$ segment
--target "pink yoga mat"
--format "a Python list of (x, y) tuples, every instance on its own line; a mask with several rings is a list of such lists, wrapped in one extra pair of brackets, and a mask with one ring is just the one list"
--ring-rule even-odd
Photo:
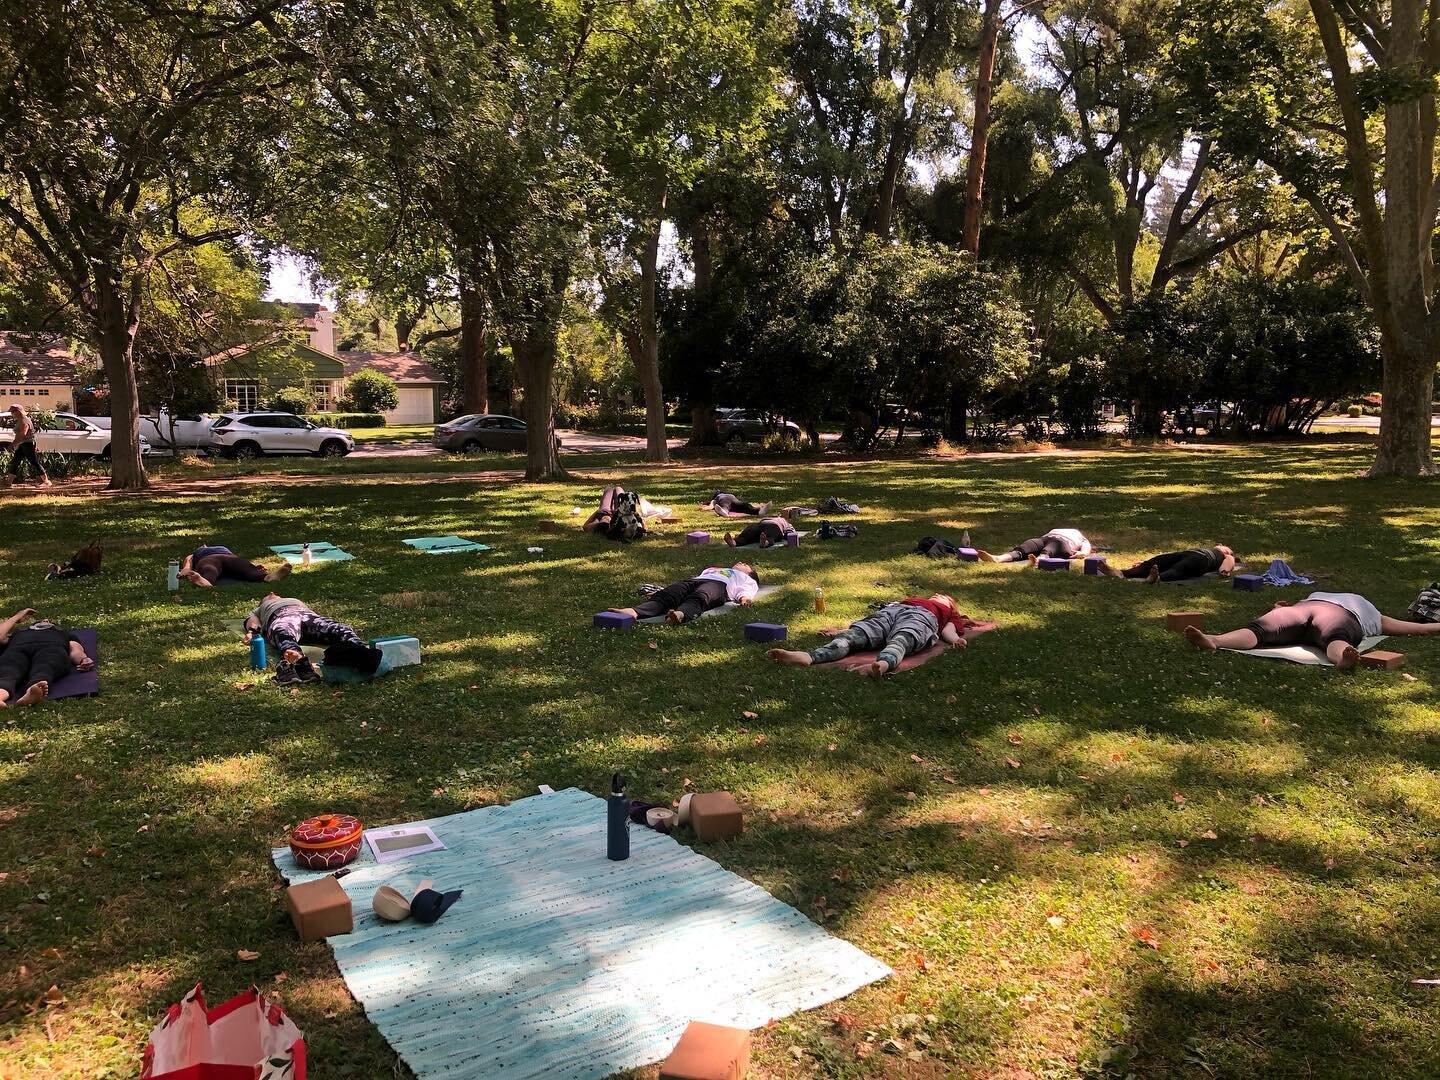
[(74, 671), (51, 685), (48, 694), (48, 700), (79, 696), (94, 696), (99, 694), (99, 674), (98, 631), (94, 629), (75, 629), (71, 632), (95, 663), (95, 667), (86, 672)]
[[(862, 671), (877, 659), (879, 650), (862, 652), (853, 652), (843, 659), (829, 664), (813, 665), (823, 669), (841, 669), (851, 671)], [(942, 642), (920, 653), (905, 657), (896, 671), (903, 672), (922, 666), (951, 648)], [(966, 642), (998, 627), (996, 622), (976, 622), (972, 621), (963, 633)]]

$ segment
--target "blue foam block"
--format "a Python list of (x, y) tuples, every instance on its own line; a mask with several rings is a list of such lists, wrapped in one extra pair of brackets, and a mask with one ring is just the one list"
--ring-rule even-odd
[(958, 549), (958, 557), (961, 561), (972, 562), (977, 562), (979, 559), (978, 550), (970, 547), (962, 547)]
[(1050, 557), (1040, 557), (1037, 561), (1037, 565), (1039, 569), (1047, 571), (1068, 571), (1070, 564), (1070, 560)]
[(1084, 573), (1088, 575), (1097, 575), (1101, 574), (1102, 570), (1106, 565), (1106, 559), (1102, 556), (1090, 556), (1085, 559), (1084, 568)]
[(787, 636), (787, 626), (780, 624), (757, 622), (744, 625), (744, 635), (746, 639), (754, 641), (774, 641), (785, 640)]
[(636, 620), (631, 616), (622, 613), (605, 611), (593, 615), (593, 625), (599, 628), (628, 630), (635, 629)]
[(1263, 588), (1264, 580), (1261, 575), (1249, 574), (1239, 574), (1233, 576), (1233, 588), (1248, 591), (1257, 591)]

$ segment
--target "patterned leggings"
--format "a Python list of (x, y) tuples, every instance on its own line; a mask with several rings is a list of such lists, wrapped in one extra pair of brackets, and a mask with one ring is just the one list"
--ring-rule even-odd
[(302, 644), (326, 646), (325, 661), (371, 673), (377, 669), (381, 653), (362, 640), (353, 628), (305, 609), (287, 607), (272, 617), (265, 633), (268, 645), (281, 657), (288, 649), (299, 649)]
[(871, 615), (852, 624), (825, 644), (810, 651), (811, 663), (826, 663), (838, 661), (854, 651), (879, 650), (877, 659), (886, 661), (891, 671), (897, 670), (904, 657), (927, 650), (939, 640), (939, 626), (934, 616), (924, 609), (916, 606), (897, 603), (888, 605)]

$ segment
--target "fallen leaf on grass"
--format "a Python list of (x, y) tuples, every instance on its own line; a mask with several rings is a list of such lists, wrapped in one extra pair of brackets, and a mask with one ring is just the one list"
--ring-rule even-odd
[(1172, 794), (1172, 802), (1177, 805), (1185, 805), (1187, 800), (1183, 794), (1177, 792)]
[(1020, 766), (1020, 762), (1014, 758), (1006, 757), (1005, 762), (1009, 767), (1018, 769)]
[(924, 763), (924, 758), (917, 754), (911, 753), (910, 758), (913, 763), (920, 764)]
[(833, 752), (837, 750), (837, 744), (833, 743), (828, 744), (828, 751)]
[(136, 833), (144, 833), (150, 831), (150, 826), (148, 823), (137, 828)]
[(689, 778), (685, 778), (682, 783), (682, 787), (689, 788), (693, 786), (693, 781)]
[(754, 735), (754, 742), (756, 745), (760, 745), (766, 742), (766, 737), (763, 733)]
[(1144, 925), (1129, 928), (1129, 933), (1140, 943), (1154, 949), (1160, 949), (1160, 942), (1158, 936), (1152, 927)]
[(1207, 830), (1201, 834), (1201, 838), (1207, 840), (1218, 840), (1218, 834), (1213, 830)]
[(1119, 762), (1123, 760), (1123, 754), (1116, 752), (1112, 752), (1110, 755), (1111, 762)]
[(857, 1025), (857, 1021), (853, 1015), (846, 1013), (840, 1013), (835, 1016), (831, 1022), (839, 1031), (848, 1033), (853, 1030)]
[(245, 949), (237, 950), (237, 959), (244, 962), (256, 961), (260, 956), (259, 952)]
[(42, 999), (46, 1006), (57, 1006), (65, 1003), (67, 999), (57, 986), (53, 984), (43, 995)]
[(658, 642), (654, 640), (650, 640), (647, 644), (647, 648), (653, 650), (657, 650), (659, 647)]
[(753, 711), (747, 710), (743, 710), (741, 716), (748, 720), (754, 720), (759, 718), (759, 714)]
[(928, 972), (928, 967), (926, 959), (924, 955), (920, 953), (915, 953), (912, 958), (917, 969), (922, 972)]
[(1189, 841), (1185, 839), (1179, 839), (1175, 841), (1176, 845), (1182, 848), (1188, 847)]
[(1046, 920), (1048, 925), (1057, 929), (1063, 927), (1066, 921), (1063, 916), (1052, 914), (1048, 915)]
[(1019, 745), (1023, 742), (1023, 738), (1019, 733), (1012, 732), (1007, 735), (1007, 741), (1013, 745)]
[(283, 971), (275, 974), (272, 980), (276, 983), (284, 983), (288, 978), (288, 973)]
[(253, 684), (249, 683), (236, 683), (231, 687), (235, 690), (241, 692), (248, 691), (253, 688)]
[(1336, 863), (1333, 857), (1327, 857), (1324, 861), (1324, 867), (1328, 870), (1334, 870)]
[(1408, 673), (1401, 673), (1401, 679), (1408, 682), (1414, 682), (1418, 681), (1416, 676)]
[(842, 884), (847, 884), (851, 882), (853, 878), (853, 872), (848, 868), (842, 868), (831, 875), (831, 879)]
[(943, 775), (941, 778), (943, 782), (953, 785), (957, 783), (954, 777), (947, 775)]
[(907, 801), (912, 801), (916, 800), (917, 796), (914, 791), (906, 791), (904, 794)]

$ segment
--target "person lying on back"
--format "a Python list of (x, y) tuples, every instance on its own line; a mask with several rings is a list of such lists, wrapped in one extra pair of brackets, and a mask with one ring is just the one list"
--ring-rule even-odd
[(1143, 579), (1150, 583), (1189, 580), (1215, 573), (1222, 577), (1230, 577), (1237, 563), (1233, 548), (1221, 544), (1209, 547), (1199, 547), (1157, 555), (1123, 570), (1102, 566), (1101, 574), (1118, 578)]
[(717, 491), (706, 501), (699, 504), (700, 509), (711, 510), (720, 516), (753, 516), (762, 517), (769, 513), (772, 504), (768, 501), (758, 506), (746, 501), (731, 493)]
[(237, 556), (227, 547), (218, 545), (200, 546), (185, 558), (179, 572), (181, 577), (199, 587), (214, 587), (220, 579), (228, 579), (251, 582), (276, 582), (288, 577), (292, 569), (288, 562), (284, 562), (272, 572), (263, 566)]
[(747, 562), (737, 562), (730, 567), (708, 567), (696, 577), (677, 582), (653, 594), (644, 602), (633, 607), (609, 609), (639, 620), (663, 615), (672, 623), (677, 625), (697, 618), (706, 611), (731, 602), (746, 606), (753, 603), (759, 588), (758, 574)]
[(75, 670), (92, 669), (95, 663), (72, 633), (50, 621), (38, 621), (23, 629), (18, 626), (35, 615), (34, 609), (26, 608), (0, 623), (0, 707), (38, 703), (47, 697), (52, 684)]
[(1092, 549), (1091, 543), (1080, 530), (1071, 528), (1059, 528), (1051, 530), (1042, 536), (1026, 540), (1009, 551), (997, 556), (983, 550), (977, 550), (980, 560), (997, 563), (1004, 563), (1028, 560), (1031, 566), (1036, 565), (1039, 557), (1060, 558), (1070, 560), (1087, 556)]
[(867, 670), (870, 675), (878, 677), (898, 669), (905, 657), (926, 651), (942, 640), (954, 648), (965, 648), (963, 633), (970, 620), (959, 612), (953, 598), (943, 594), (934, 594), (928, 598), (912, 597), (888, 605), (838, 631), (829, 642), (811, 650), (772, 649), (766, 654), (773, 660), (793, 667), (840, 661), (854, 651), (878, 651), (878, 656)]
[(275, 677), (278, 684), (319, 681), (321, 675), (301, 650), (302, 645), (325, 645), (324, 662), (374, 675), (383, 659), (383, 651), (367, 644), (351, 626), (321, 616), (299, 599), (281, 597), (272, 591), (266, 595), (244, 621), (245, 639), (248, 644), (258, 633), (281, 658)]

